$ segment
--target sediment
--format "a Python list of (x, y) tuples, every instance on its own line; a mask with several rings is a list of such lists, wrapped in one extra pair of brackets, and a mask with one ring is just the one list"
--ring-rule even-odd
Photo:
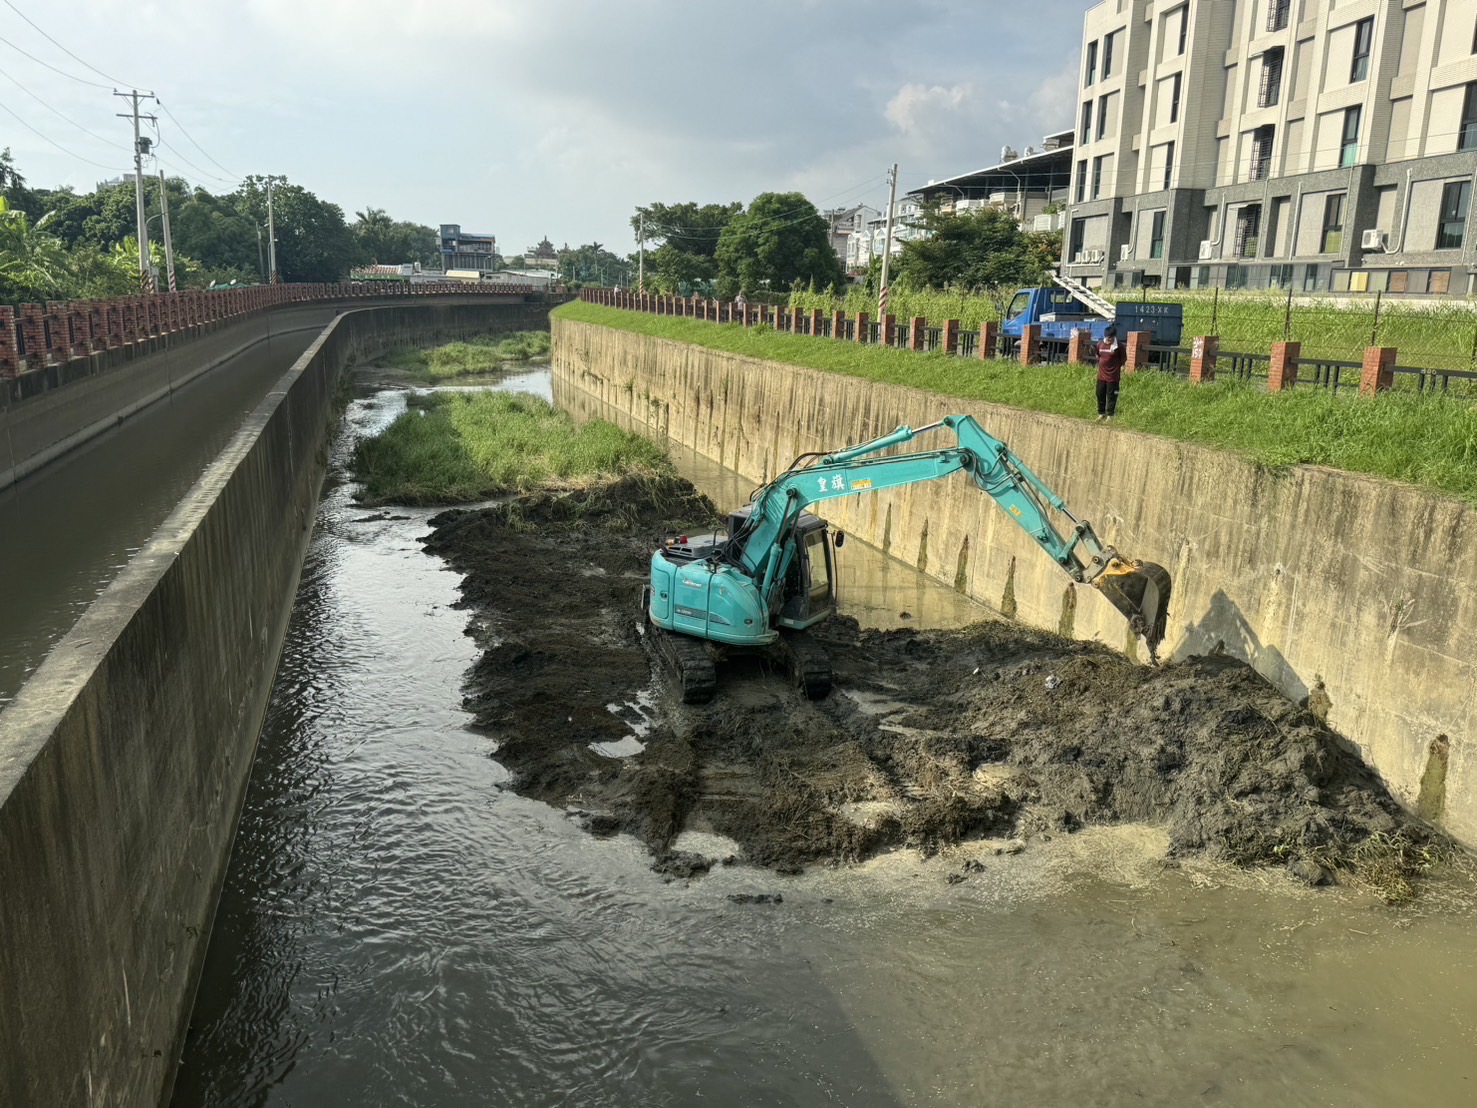
[[(1399, 807), (1348, 742), (1237, 659), (1208, 654), (1149, 669), (1105, 648), (994, 621), (958, 631), (866, 630), (842, 617), (818, 632), (834, 661), (836, 688), (826, 700), (811, 702), (756, 659), (734, 659), (720, 667), (719, 695), (711, 705), (683, 706), (646, 640), (637, 605), (649, 555), (665, 530), (712, 527), (715, 508), (679, 478), (602, 481), (587, 488), (538, 492), (483, 509), (448, 511), (436, 517), (425, 545), (465, 576), (461, 594), (483, 653), (467, 677), (466, 704), (520, 793), (566, 808), (594, 834), (631, 833), (649, 846), (659, 870), (692, 877), (714, 862), (672, 850), (683, 830), (712, 831), (739, 843), (742, 861), (790, 873), (814, 863), (848, 863), (900, 846), (933, 853), (971, 839), (1031, 840), (1095, 825), (1137, 821), (1167, 828), (1171, 857), (1200, 856), (1242, 865), (1281, 865), (1309, 884), (1356, 877), (1396, 900), (1446, 847), (1445, 839)], [(643, 749), (626, 757), (601, 751), (635, 736)]]

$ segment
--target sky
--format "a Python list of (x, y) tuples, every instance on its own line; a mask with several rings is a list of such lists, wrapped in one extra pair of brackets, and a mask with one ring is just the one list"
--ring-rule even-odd
[(629, 220), (636, 206), (656, 201), (747, 202), (762, 191), (801, 191), (822, 208), (886, 203), (886, 169), (899, 162), (901, 191), (998, 162), (1002, 146), (1039, 145), (1045, 133), (1073, 128), (1082, 19), (1090, 0), (747, 0), (735, 4), (612, 0), (0, 0), (0, 110), (0, 137), (31, 186), (90, 188), (131, 168), (131, 128), (111, 90), (135, 85), (159, 96), (159, 157), (167, 171), (213, 191), (228, 191), (246, 173), (281, 173), (353, 214), (372, 205), (400, 219), (496, 234), (504, 255), (519, 254), (546, 235), (557, 246), (598, 242), (623, 255), (635, 249)]

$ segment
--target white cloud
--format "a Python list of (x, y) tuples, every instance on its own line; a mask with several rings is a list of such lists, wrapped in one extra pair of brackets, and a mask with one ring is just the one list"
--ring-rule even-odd
[(975, 89), (972, 83), (958, 84), (948, 87), (910, 83), (903, 86), (886, 105), (883, 115), (904, 135), (930, 131), (956, 123), (972, 109), (975, 97)]

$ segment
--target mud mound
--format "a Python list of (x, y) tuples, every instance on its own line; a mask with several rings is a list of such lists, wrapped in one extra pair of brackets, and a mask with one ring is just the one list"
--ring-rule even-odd
[(1241, 864), (1285, 864), (1314, 884), (1340, 872), (1357, 874), (1398, 900), (1442, 844), (1431, 831), (1401, 811), (1347, 743), (1243, 664), (1227, 657), (1201, 657), (1153, 670), (1103, 649), (998, 622), (957, 632), (861, 631), (851, 620), (833, 620), (822, 633), (836, 669), (836, 692), (812, 704), (754, 659), (734, 659), (721, 668), (719, 698), (706, 707), (680, 705), (644, 639), (636, 608), (651, 549), (665, 529), (711, 526), (714, 507), (678, 478), (628, 478), (586, 489), (545, 491), (485, 509), (442, 513), (426, 545), (465, 575), (462, 595), (485, 653), (467, 678), (466, 702), (522, 793), (575, 810), (593, 833), (634, 833), (649, 845), (665, 873), (701, 873), (705, 861), (672, 851), (682, 830), (712, 831), (735, 839), (753, 863), (791, 872), (813, 861), (851, 861), (900, 845), (932, 852), (965, 839), (1067, 833), (1086, 825), (1135, 820), (1168, 826), (1172, 853), (1205, 855)]

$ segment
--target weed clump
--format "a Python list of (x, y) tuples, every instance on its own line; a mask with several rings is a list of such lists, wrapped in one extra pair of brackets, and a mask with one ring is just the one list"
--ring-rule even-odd
[(378, 360), (380, 365), (413, 374), (428, 381), (439, 381), (472, 374), (492, 372), (507, 364), (527, 361), (548, 355), (551, 348), (549, 332), (531, 331), (504, 335), (489, 335), (428, 348), (401, 348), (390, 352)]
[(572, 418), (536, 396), (488, 391), (484, 393), (435, 393), (413, 396), (410, 408), (380, 435), (359, 441), (351, 458), (351, 473), (363, 486), (361, 498), (365, 504), (393, 503), (419, 505), (464, 503), (541, 486), (582, 485), (603, 477), (666, 474), (671, 465), (657, 447), (641, 437), (599, 420), (577, 426)]

